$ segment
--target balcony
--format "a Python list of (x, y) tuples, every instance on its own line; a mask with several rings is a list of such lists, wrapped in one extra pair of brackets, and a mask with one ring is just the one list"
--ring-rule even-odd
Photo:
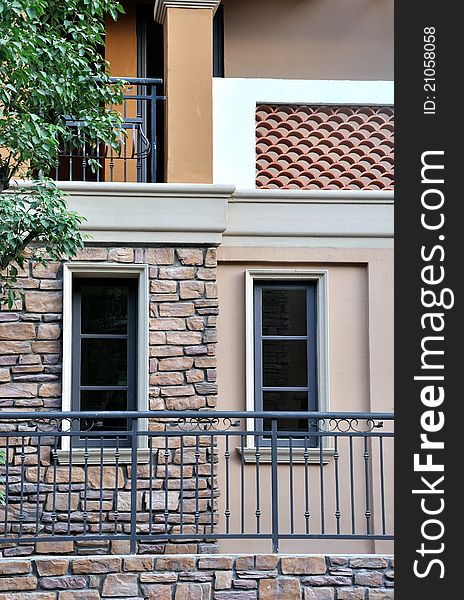
[[(162, 93), (163, 80), (155, 78), (114, 78), (113, 81), (122, 81), (126, 82), (123, 95), (124, 100), (122, 105), (114, 108), (122, 115), (124, 135), (117, 151), (100, 143), (85, 144), (77, 151), (66, 148), (61, 149), (52, 177), (58, 181), (130, 182), (153, 183), (163, 181), (163, 165), (162, 154), (163, 124), (162, 103), (165, 99)], [(99, 162), (100, 168), (93, 172), (89, 165), (89, 157)], [(77, 130), (80, 122), (69, 119), (67, 123), (69, 127)]]
[(111, 542), (126, 541), (131, 553), (142, 552), (154, 544), (177, 543), (235, 543), (236, 550), (246, 540), (262, 540), (276, 553), (283, 542), (293, 544), (315, 540), (344, 540), (349, 544), (359, 541), (391, 540), (393, 415), (387, 414), (355, 413), (229, 412), (164, 411), (159, 413), (148, 412), (38, 413), (1, 413), (0, 466), (0, 549), (18, 545), (28, 546), (32, 553), (38, 542), (69, 542), (69, 552), (80, 552), (86, 544), (101, 553), (111, 552)]

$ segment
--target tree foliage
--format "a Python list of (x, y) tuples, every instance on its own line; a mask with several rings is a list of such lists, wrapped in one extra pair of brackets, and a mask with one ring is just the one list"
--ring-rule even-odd
[[(10, 305), (14, 294), (15, 262), (19, 267), (24, 260), (26, 248), (33, 242), (41, 244), (52, 259), (64, 254), (72, 256), (83, 243), (79, 230), (80, 217), (68, 210), (63, 195), (46, 177), (56, 165), (59, 148), (65, 146), (70, 150), (99, 142), (117, 149), (122, 134), (121, 116), (110, 107), (122, 103), (122, 86), (111, 81), (107, 64), (101, 54), (104, 40), (106, 14), (115, 20), (122, 9), (116, 0), (0, 0), (0, 221), (0, 266), (4, 270), (0, 277), (0, 293), (8, 290)], [(21, 178), (36, 181), (27, 188), (10, 183)], [(38, 260), (45, 260), (43, 253), (33, 250), (31, 255)], [(88, 163), (94, 170), (99, 166), (90, 156)]]

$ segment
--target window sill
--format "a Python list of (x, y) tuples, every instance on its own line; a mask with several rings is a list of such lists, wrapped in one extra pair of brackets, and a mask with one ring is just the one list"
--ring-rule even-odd
[[(304, 456), (305, 450), (301, 447), (293, 447), (292, 452), (292, 464), (305, 464), (306, 460)], [(288, 447), (277, 447), (277, 459), (278, 463), (286, 464), (290, 464), (290, 451)], [(251, 463), (255, 464), (257, 462), (256, 451), (255, 447), (247, 447), (243, 449), (243, 457), (245, 463)], [(268, 446), (264, 447), (260, 447), (259, 454), (260, 452), (259, 460), (260, 464), (272, 463), (271, 448)], [(320, 465), (320, 449), (311, 448), (307, 450), (308, 454), (307, 463), (314, 465)], [(323, 448), (322, 453), (322, 464), (327, 464), (333, 459), (334, 453), (334, 448)], [(242, 456), (242, 448), (236, 448), (238, 454)]]
[[(98, 465), (102, 464), (107, 465), (115, 465), (116, 461), (120, 465), (127, 464), (131, 464), (132, 456), (131, 448), (120, 448), (118, 462), (116, 460), (114, 448), (107, 448), (103, 450), (103, 463), (102, 460), (102, 454), (100, 448), (89, 448), (87, 452), (87, 458), (84, 457), (85, 452), (83, 448), (74, 448), (72, 453), (68, 450), (57, 450), (58, 461), (60, 465), (74, 465)], [(145, 464), (149, 462), (150, 458), (150, 450), (147, 448), (139, 448), (137, 452), (137, 464)]]

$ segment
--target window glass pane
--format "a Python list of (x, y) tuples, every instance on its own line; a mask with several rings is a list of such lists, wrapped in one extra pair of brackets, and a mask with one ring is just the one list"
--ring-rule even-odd
[(81, 339), (81, 385), (86, 386), (123, 386), (127, 385), (127, 339), (95, 339)]
[[(126, 391), (119, 390), (115, 391), (103, 390), (83, 390), (81, 393), (81, 410), (85, 412), (90, 411), (124, 411), (128, 410), (127, 395)], [(85, 419), (81, 420), (81, 427), (86, 427), (89, 431), (103, 430), (110, 431), (127, 430), (127, 419), (113, 419), (109, 418), (100, 420), (92, 419)]]
[(128, 288), (124, 285), (110, 285), (81, 285), (81, 332), (85, 334), (127, 334), (128, 296)]
[[(308, 392), (276, 391), (267, 391), (263, 393), (263, 411), (308, 411)], [(303, 419), (289, 418), (287, 419), (278, 419), (278, 430), (297, 431), (308, 431), (308, 421)], [(271, 428), (271, 419), (263, 419), (263, 429), (268, 432)]]
[(308, 385), (307, 368), (307, 344), (305, 340), (263, 340), (262, 353), (263, 375), (263, 387), (303, 387)]
[(306, 289), (263, 289), (262, 291), (262, 335), (271, 335), (275, 336), (282, 335), (288, 336), (299, 335), (303, 336), (307, 334), (306, 313)]

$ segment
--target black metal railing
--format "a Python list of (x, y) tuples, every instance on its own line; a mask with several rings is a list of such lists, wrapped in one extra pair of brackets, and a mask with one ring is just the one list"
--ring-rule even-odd
[[(163, 79), (154, 78), (132, 78), (113, 78), (113, 81), (125, 81), (122, 105), (114, 108), (122, 114), (124, 134), (117, 150), (96, 142), (91, 144), (83, 142), (79, 149), (64, 147), (60, 150), (55, 169), (51, 176), (58, 181), (78, 181), (141, 182), (146, 183), (162, 181), (162, 155), (161, 149), (163, 132), (163, 115), (158, 104), (166, 98), (162, 94)], [(69, 118), (66, 124), (78, 133), (80, 122)], [(99, 169), (91, 168), (89, 158), (98, 163)]]
[[(0, 413), (0, 546), (58, 540), (80, 542), (128, 540), (132, 554), (143, 549), (144, 544), (175, 542), (206, 542), (236, 539), (262, 539), (271, 541), (273, 551), (278, 552), (280, 541), (310, 539), (381, 540), (392, 539), (392, 491), (393, 415), (377, 413), (332, 413), (164, 411), (160, 412), (26, 413)], [(122, 429), (105, 429), (108, 417), (121, 420)]]

